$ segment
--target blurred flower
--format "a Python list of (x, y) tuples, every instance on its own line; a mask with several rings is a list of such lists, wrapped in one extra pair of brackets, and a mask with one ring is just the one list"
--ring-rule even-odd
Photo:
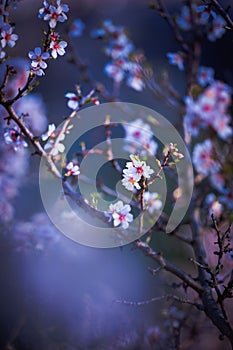
[(183, 59), (179, 53), (169, 53), (171, 52), (167, 53), (167, 56), (170, 64), (175, 65), (180, 69), (178, 70), (184, 70), (184, 66)]
[(200, 21), (201, 19), (202, 23), (206, 23), (209, 19), (211, 15), (213, 17), (211, 18), (216, 18), (216, 13), (212, 10), (212, 6), (210, 5), (199, 5), (201, 6), (197, 6), (196, 11), (199, 15), (200, 13)]
[(20, 131), (14, 128), (5, 128), (4, 131), (4, 139), (6, 143), (6, 144), (11, 145), (13, 146), (15, 151), (19, 150), (17, 149), (23, 147), (28, 147), (28, 145), (24, 137)]
[(190, 8), (187, 6), (183, 6), (181, 10), (181, 14), (176, 17), (176, 22), (180, 29), (187, 31), (191, 29), (192, 25), (192, 17), (190, 12)]
[(126, 133), (124, 141), (125, 141), (125, 145), (124, 149), (129, 152), (132, 153), (138, 153), (142, 156), (147, 155), (145, 154), (154, 155), (156, 154), (158, 145), (157, 144), (153, 139), (153, 133), (149, 124), (145, 123), (140, 119), (139, 118), (131, 122), (123, 124), (124, 130), (125, 128), (125, 133)]
[(157, 192), (152, 192), (146, 191), (144, 194), (144, 203), (146, 207), (147, 207), (150, 214), (152, 214), (156, 211), (160, 210), (162, 207), (162, 202), (159, 198), (159, 196)]
[(211, 174), (210, 179), (210, 181), (213, 187), (217, 189), (218, 191), (222, 192), (224, 188), (225, 183), (225, 179), (223, 174), (221, 173), (214, 173), (216, 174)]
[(10, 26), (7, 26), (7, 28), (2, 30), (1, 33), (1, 42), (2, 48), (5, 48), (7, 44), (11, 48), (15, 46), (16, 42), (18, 39), (18, 35), (13, 33), (14, 28)]
[(199, 95), (196, 101), (189, 97), (185, 98), (186, 108), (186, 113), (184, 117), (184, 127), (186, 132), (195, 137), (198, 136), (199, 131), (201, 128), (205, 129), (211, 127), (215, 130), (219, 137), (225, 140), (232, 135), (232, 127), (230, 126), (231, 118), (226, 114), (231, 101), (231, 97), (230, 96), (231, 90), (228, 85), (218, 81), (213, 81), (204, 91), (203, 93)]
[(218, 15), (213, 21), (212, 24), (211, 28), (208, 31), (207, 36), (210, 41), (214, 41), (222, 37), (226, 30), (224, 27), (227, 23), (226, 22), (222, 17)]
[(213, 120), (212, 125), (218, 134), (218, 136), (224, 140), (225, 140), (232, 135), (233, 131), (232, 127), (229, 125), (231, 122), (231, 117), (228, 115), (224, 114), (220, 115), (221, 114), (216, 114), (215, 118)]
[(142, 91), (145, 86), (142, 76), (141, 68), (140, 65), (134, 62), (129, 62), (127, 65), (127, 70), (129, 74), (126, 81), (126, 84), (130, 87), (137, 91)]
[(85, 24), (79, 19), (77, 19), (73, 21), (70, 28), (69, 35), (72, 37), (80, 37), (83, 33), (84, 27), (85, 29)]
[(200, 85), (204, 87), (205, 86), (213, 82), (214, 78), (214, 72), (213, 68), (208, 67), (200, 66), (198, 71), (197, 80)]
[(193, 155), (193, 162), (197, 172), (201, 174), (206, 175), (217, 173), (220, 168), (220, 166), (219, 162), (215, 160), (213, 144), (212, 144), (211, 140), (205, 140), (204, 142), (196, 144), (194, 148)]
[(210, 193), (206, 196), (205, 201), (208, 207), (210, 217), (212, 214), (216, 217), (218, 217), (222, 214), (223, 210), (223, 207), (221, 203), (217, 200), (215, 194), (211, 193)]

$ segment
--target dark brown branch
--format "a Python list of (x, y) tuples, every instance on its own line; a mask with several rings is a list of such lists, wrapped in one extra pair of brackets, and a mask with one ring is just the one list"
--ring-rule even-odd
[(187, 54), (190, 50), (189, 46), (185, 42), (175, 22), (172, 17), (171, 17), (164, 4), (163, 0), (156, 0), (157, 6), (157, 10), (159, 13), (161, 17), (165, 19), (170, 27), (172, 32), (174, 35), (176, 40), (181, 46), (183, 50), (184, 50)]
[(204, 291), (203, 290), (200, 284), (197, 282), (190, 276), (184, 271), (171, 263), (166, 259), (161, 255), (163, 254), (154, 251), (149, 245), (144, 242), (138, 239), (135, 243), (136, 247), (140, 249), (143, 253), (151, 258), (155, 261), (165, 270), (171, 273), (175, 276), (182, 280), (182, 281), (198, 293), (200, 294)]
[(204, 310), (206, 314), (217, 328), (219, 329), (222, 334), (228, 338), (233, 348), (233, 331), (232, 327), (225, 317), (221, 307), (216, 301), (213, 295), (212, 289), (209, 283), (209, 275), (207, 270), (202, 266), (208, 266), (207, 261), (206, 254), (203, 243), (201, 235), (202, 231), (200, 223), (200, 216), (199, 209), (196, 209), (193, 215), (192, 229), (193, 235), (193, 246), (195, 254), (197, 261), (201, 264), (198, 267), (198, 279), (201, 285), (202, 291), (199, 295), (201, 299), (203, 304)]

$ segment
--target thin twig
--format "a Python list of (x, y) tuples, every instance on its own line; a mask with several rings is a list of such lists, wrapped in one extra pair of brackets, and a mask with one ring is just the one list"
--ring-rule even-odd
[(118, 304), (120, 304), (132, 306), (142, 306), (150, 304), (156, 302), (164, 300), (168, 301), (172, 300), (173, 301), (179, 302), (183, 304), (189, 304), (196, 307), (199, 310), (203, 311), (203, 306), (200, 304), (198, 304), (190, 300), (181, 298), (177, 296), (168, 294), (169, 295), (158, 296), (160, 297), (154, 297), (150, 299), (141, 301), (137, 301), (121, 300), (115, 300), (114, 302)]

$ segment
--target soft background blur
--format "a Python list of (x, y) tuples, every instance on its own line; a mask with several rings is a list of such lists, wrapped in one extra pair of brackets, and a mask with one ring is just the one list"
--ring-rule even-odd
[[(124, 306), (112, 303), (116, 299), (143, 300), (166, 293), (168, 286), (158, 278), (154, 278), (147, 270), (147, 266), (153, 266), (152, 262), (130, 246), (119, 249), (94, 249), (78, 245), (61, 235), (59, 244), (47, 247), (46, 252), (31, 251), (26, 254), (6, 251), (1, 248), (0, 263), (1, 293), (0, 306), (0, 349), (6, 349), (6, 343), (15, 339), (16, 349), (137, 349), (137, 338), (144, 337), (150, 327), (159, 326), (162, 321), (161, 313), (167, 303), (161, 303), (138, 307)], [(102, 43), (91, 39), (89, 34), (92, 29), (97, 28), (101, 20), (108, 18), (113, 20), (113, 24), (126, 26), (136, 47), (142, 49), (157, 73), (167, 69), (172, 81), (181, 94), (184, 92), (184, 73), (167, 64), (166, 53), (176, 51), (178, 47), (165, 21), (148, 8), (148, 2), (144, 0), (85, 0), (75, 1), (68, 0), (64, 2), (70, 6), (69, 21), (80, 17), (86, 25), (83, 37), (77, 39), (77, 48), (84, 61), (88, 63), (95, 79), (103, 82), (111, 89), (111, 81), (103, 73), (103, 68), (107, 58), (101, 53)], [(50, 121), (59, 124), (69, 111), (66, 105), (65, 92), (74, 90), (74, 85), (80, 82), (79, 73), (75, 67), (67, 62), (67, 56), (49, 63), (49, 68), (34, 92), (42, 95), (47, 107), (47, 116)], [(41, 44), (42, 32), (41, 28), (47, 24), (37, 18), (38, 9), (43, 5), (39, 0), (25, 0), (18, 4), (18, 9), (11, 12), (16, 25), (16, 32), (19, 36), (19, 40), (11, 52), (13, 57), (27, 57), (28, 52)], [(232, 42), (232, 36), (227, 35), (220, 41), (205, 44), (202, 65), (215, 67), (217, 77), (233, 86), (232, 53), (228, 49)], [(16, 201), (17, 219), (26, 220), (33, 214), (43, 209), (40, 199), (37, 175), (39, 160), (32, 156), (30, 173), (26, 177)], [(174, 111), (154, 99), (150, 92), (138, 93), (127, 87), (123, 87), (120, 94), (121, 101), (137, 103), (155, 109), (171, 120), (175, 120)], [(170, 259), (191, 269), (186, 258), (190, 255), (172, 239), (168, 242), (163, 236), (158, 234), (156, 245), (157, 250), (163, 249)], [(224, 343), (210, 344), (207, 334), (212, 334), (212, 326), (208, 323), (203, 330), (204, 336), (198, 346), (202, 349), (224, 349)], [(170, 0), (166, 2), (172, 8), (175, 2)], [(60, 31), (66, 27), (66, 23), (57, 27)], [(119, 338), (121, 343), (111, 345)]]

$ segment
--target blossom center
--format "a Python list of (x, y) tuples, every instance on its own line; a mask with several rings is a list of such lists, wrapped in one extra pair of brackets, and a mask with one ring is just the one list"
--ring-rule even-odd
[(119, 213), (119, 219), (121, 222), (125, 220), (126, 215), (121, 213), (120, 215)]

